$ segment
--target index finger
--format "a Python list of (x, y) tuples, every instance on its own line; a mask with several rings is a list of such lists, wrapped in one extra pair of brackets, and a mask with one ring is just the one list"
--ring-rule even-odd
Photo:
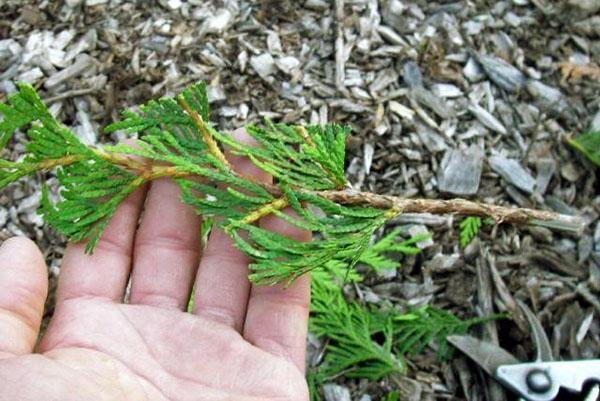
[(104, 231), (101, 238), (92, 254), (86, 254), (85, 250), (86, 244), (81, 242), (68, 244), (63, 260), (60, 272), (57, 294), (57, 305), (70, 299), (84, 297), (96, 297), (118, 302), (123, 300), (130, 272), (134, 237), (145, 198), (146, 186), (136, 190), (123, 201), (118, 207)]

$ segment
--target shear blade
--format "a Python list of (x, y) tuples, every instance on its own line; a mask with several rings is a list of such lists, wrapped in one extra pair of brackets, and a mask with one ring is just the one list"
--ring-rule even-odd
[(524, 302), (517, 299), (516, 302), (524, 313), (532, 331), (532, 335), (536, 349), (536, 361), (548, 362), (553, 361), (552, 349), (547, 336), (540, 322), (535, 315)]
[(470, 336), (455, 336), (447, 336), (447, 341), (449, 342), (474, 361), (491, 376), (495, 377), (497, 368), (502, 365), (511, 365), (521, 363), (518, 359), (500, 347), (488, 342), (482, 341)]

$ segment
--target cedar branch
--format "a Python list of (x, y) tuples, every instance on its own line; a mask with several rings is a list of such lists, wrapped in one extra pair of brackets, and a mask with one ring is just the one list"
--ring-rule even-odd
[[(583, 222), (579, 217), (560, 214), (548, 211), (523, 208), (513, 208), (460, 199), (439, 200), (431, 199), (415, 199), (348, 190), (332, 190), (328, 191), (312, 191), (310, 192), (337, 203), (347, 205), (362, 205), (390, 211), (390, 217), (402, 213), (416, 213), (449, 214), (490, 218), (498, 224), (505, 223), (520, 225), (537, 225), (555, 229), (579, 232), (583, 229)], [(174, 178), (192, 175), (192, 172), (181, 172), (170, 166), (154, 166), (150, 163), (119, 154), (97, 151), (97, 155), (107, 160), (147, 179), (152, 179), (160, 177), (169, 177)], [(277, 185), (255, 182), (277, 198), (281, 198), (283, 194)], [(277, 199), (276, 205), (268, 204), (269, 208), (277, 205), (278, 210), (286, 206), (278, 207), (283, 199)], [(266, 212), (268, 208), (260, 211)]]

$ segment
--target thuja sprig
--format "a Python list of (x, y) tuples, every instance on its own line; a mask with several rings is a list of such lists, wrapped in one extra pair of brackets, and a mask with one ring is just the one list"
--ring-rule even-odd
[(573, 147), (582, 153), (591, 161), (597, 166), (600, 166), (600, 131), (592, 131), (581, 134), (576, 138), (569, 138), (568, 143)]
[[(324, 363), (318, 368), (318, 377), (320, 381), (333, 379), (341, 375), (353, 378), (366, 378), (370, 380), (378, 380), (392, 373), (403, 373), (406, 369), (406, 364), (401, 355), (396, 356), (392, 349), (394, 340), (392, 320), (388, 319), (382, 320), (378, 314), (372, 313), (355, 302), (346, 302), (344, 298), (340, 287), (332, 283), (327, 275), (317, 274), (312, 282), (311, 293), (311, 318), (309, 322), (309, 328), (316, 336), (329, 339), (325, 352)], [(377, 329), (373, 331), (374, 321), (384, 321)], [(382, 334), (383, 340), (380, 344), (374, 338), (376, 334)]]
[[(335, 281), (339, 280), (338, 272), (326, 269), (318, 269), (312, 274), (310, 331), (324, 342), (323, 357), (320, 363), (310, 371), (309, 378), (313, 385), (312, 391), (316, 398), (316, 385), (325, 381), (334, 379), (340, 376), (378, 380), (394, 374), (402, 374), (406, 369), (406, 357), (420, 352), (428, 345), (434, 347), (439, 358), (442, 359), (448, 356), (447, 336), (457, 334), (463, 335), (472, 327), (491, 320), (506, 317), (502, 315), (494, 315), (482, 318), (461, 319), (448, 312), (429, 305), (402, 313), (394, 309), (385, 312), (372, 307), (363, 306), (357, 301), (346, 302), (341, 285)], [(390, 238), (383, 238), (383, 244), (379, 249), (389, 249)], [(362, 279), (355, 271), (351, 281), (357, 282)]]
[[(86, 146), (67, 128), (54, 119), (31, 86), (20, 83), (18, 92), (10, 96), (7, 104), (0, 104), (0, 152), (15, 131), (29, 126), (26, 154), (20, 162), (0, 160), (0, 189), (24, 176), (40, 171), (55, 169), (62, 188), (60, 202), (52, 203), (45, 189), (40, 212), (48, 223), (75, 241), (88, 241), (87, 249), (91, 253), (117, 207), (128, 195), (147, 182), (163, 177), (173, 178), (182, 188), (182, 200), (195, 207), (198, 214), (211, 218), (233, 238), (237, 246), (252, 258), (250, 279), (261, 284), (288, 282), (318, 266), (330, 263), (352, 267), (367, 249), (373, 233), (390, 219), (402, 212), (452, 213), (488, 217), (499, 223), (542, 224), (562, 229), (579, 229), (582, 225), (577, 218), (544, 211), (506, 208), (458, 199), (450, 200), (409, 199), (354, 191), (350, 189), (344, 175), (345, 139), (350, 129), (335, 124), (301, 127), (267, 122), (262, 126), (246, 125), (246, 131), (259, 145), (250, 147), (211, 127), (205, 84), (201, 82), (189, 87), (174, 98), (163, 98), (139, 107), (139, 111), (124, 111), (123, 120), (106, 127), (107, 133), (119, 130), (139, 136), (135, 144), (98, 147)], [(254, 224), (267, 215), (273, 215), (303, 229), (319, 234), (315, 241), (303, 244)], [(222, 152), (226, 146), (235, 155), (247, 157), (259, 168), (273, 177), (275, 183), (267, 184), (242, 176), (232, 168)], [(292, 209), (293, 215), (283, 209)]]
[(473, 216), (469, 216), (462, 221), (459, 226), (460, 230), (459, 241), (461, 248), (465, 248), (475, 237), (479, 231), (481, 226), (482, 222), (480, 217)]

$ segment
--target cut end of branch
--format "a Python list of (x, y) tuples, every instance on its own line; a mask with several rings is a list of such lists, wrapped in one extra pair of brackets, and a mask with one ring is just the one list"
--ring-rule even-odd
[(547, 228), (556, 230), (573, 232), (577, 235), (582, 235), (584, 227), (584, 223), (582, 219), (576, 216), (560, 215), (559, 213), (558, 219), (550, 220), (543, 220), (533, 219), (529, 221), (529, 225), (539, 226)]

